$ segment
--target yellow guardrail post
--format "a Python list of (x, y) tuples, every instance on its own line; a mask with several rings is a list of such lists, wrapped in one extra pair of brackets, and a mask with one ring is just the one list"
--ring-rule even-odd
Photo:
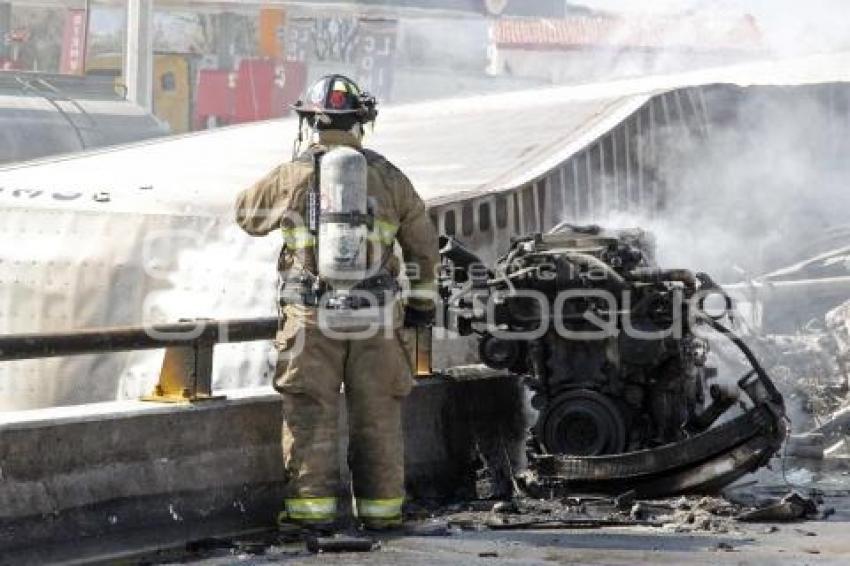
[(214, 343), (205, 343), (199, 342), (191, 346), (167, 347), (159, 378), (152, 394), (141, 398), (145, 401), (172, 403), (183, 403), (194, 402), (224, 398), (224, 396), (216, 396), (212, 394), (212, 372)]

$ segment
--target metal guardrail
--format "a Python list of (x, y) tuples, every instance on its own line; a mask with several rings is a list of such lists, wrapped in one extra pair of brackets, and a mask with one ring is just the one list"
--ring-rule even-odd
[(57, 333), (7, 335), (0, 337), (0, 362), (114, 352), (166, 348), (166, 353), (158, 382), (153, 393), (142, 399), (163, 402), (190, 402), (218, 398), (212, 394), (212, 370), (214, 345), (221, 343), (232, 343), (274, 339), (278, 326), (278, 318), (258, 318), (254, 319), (220, 320), (200, 319), (169, 324), (129, 327), (100, 328)]

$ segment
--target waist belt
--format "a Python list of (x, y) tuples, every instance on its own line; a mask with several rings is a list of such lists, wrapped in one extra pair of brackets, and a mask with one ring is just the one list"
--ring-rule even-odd
[(400, 286), (396, 278), (387, 272), (383, 272), (363, 280), (352, 287), (350, 291), (339, 291), (334, 289), (326, 282), (308, 273), (302, 273), (294, 277), (281, 278), (279, 297), (280, 305), (297, 304), (312, 307), (320, 307), (338, 309), (355, 309), (384, 306), (400, 292)]

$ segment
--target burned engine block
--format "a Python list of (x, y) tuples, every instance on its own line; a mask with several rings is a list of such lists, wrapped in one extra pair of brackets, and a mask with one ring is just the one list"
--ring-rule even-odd
[(705, 300), (713, 294), (720, 297), (720, 317), (732, 306), (708, 276), (683, 270), (664, 270), (654, 266), (652, 238), (642, 230), (606, 231), (598, 227), (563, 224), (548, 234), (535, 234), (516, 239), (507, 253), (492, 266), (485, 266), (456, 240), (443, 239), (444, 272), (441, 287), (450, 327), (463, 335), (478, 334), (480, 360), (487, 366), (525, 376), (538, 415), (531, 440), (539, 453), (593, 456), (624, 453), (669, 444), (707, 429), (737, 399), (737, 394), (712, 381), (716, 372), (706, 366), (707, 342), (691, 330), (694, 308), (704, 317)]

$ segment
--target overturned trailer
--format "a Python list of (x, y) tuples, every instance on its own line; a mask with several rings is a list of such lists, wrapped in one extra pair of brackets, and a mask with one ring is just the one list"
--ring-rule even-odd
[[(444, 324), (462, 335), (477, 334), (480, 360), (489, 367), (524, 376), (537, 415), (529, 442), (530, 471), (521, 478), (527, 490), (540, 494), (587, 492), (621, 493), (632, 489), (641, 497), (714, 491), (765, 464), (780, 447), (787, 431), (783, 398), (748, 347), (721, 320), (733, 318), (731, 298), (705, 274), (654, 266), (651, 238), (641, 230), (607, 232), (598, 227), (563, 224), (549, 232), (515, 239), (509, 251), (492, 266), (486, 266), (455, 239), (443, 238), (444, 273), (441, 290), (445, 305)], [(751, 366), (750, 372), (732, 381), (706, 365), (710, 332), (732, 341)]]

